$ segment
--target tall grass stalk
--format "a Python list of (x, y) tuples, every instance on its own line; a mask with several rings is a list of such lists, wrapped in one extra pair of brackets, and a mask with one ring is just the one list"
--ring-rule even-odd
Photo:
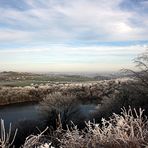
[[(4, 123), (4, 120), (1, 119), (1, 124), (0, 122), (1, 126), (0, 125), (1, 130), (0, 128), (1, 133), (0, 134), (1, 134), (0, 137), (0, 148), (8, 148), (12, 146), (15, 139), (17, 132), (17, 128), (15, 131), (14, 135), (12, 136), (11, 126), (11, 122), (9, 127), (8, 134), (6, 131)], [(10, 140), (11, 137), (12, 140)]]
[[(138, 111), (134, 109), (129, 108), (127, 111), (125, 108), (123, 108), (121, 114), (115, 114), (115, 113), (111, 116), (109, 120), (102, 118), (102, 122), (100, 124), (88, 122), (86, 122), (86, 128), (83, 130), (79, 130), (76, 125), (73, 124), (73, 128), (71, 128), (67, 127), (67, 130), (62, 130), (64, 129), (58, 128), (55, 132), (55, 137), (52, 138), (49, 143), (41, 143), (39, 148), (45, 148), (45, 144), (46, 144), (47, 147), (52, 147), (52, 145), (56, 147), (67, 148), (147, 148), (148, 146), (148, 122), (147, 118), (143, 115), (144, 109), (143, 111), (140, 107)], [(31, 139), (27, 138), (25, 143), (29, 144), (31, 146), (33, 144), (32, 139), (35, 139), (37, 144), (39, 142), (41, 137), (43, 138), (45, 136), (41, 135), (43, 136), (35, 136), (31, 137)], [(54, 144), (54, 139), (59, 145), (57, 146), (55, 142)]]

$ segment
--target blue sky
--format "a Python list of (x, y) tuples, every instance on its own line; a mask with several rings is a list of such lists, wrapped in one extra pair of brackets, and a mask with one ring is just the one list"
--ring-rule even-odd
[(6, 70), (44, 72), (83, 72), (116, 71), (122, 68), (133, 68), (132, 59), (138, 54), (142, 53), (147, 49), (148, 41), (148, 0), (0, 0), (0, 71)]

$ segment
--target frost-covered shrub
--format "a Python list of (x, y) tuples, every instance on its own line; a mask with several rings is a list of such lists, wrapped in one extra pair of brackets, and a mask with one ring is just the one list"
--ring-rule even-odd
[(127, 110), (123, 107), (121, 114), (115, 114), (115, 113), (107, 120), (103, 118), (100, 124), (88, 122), (86, 122), (86, 128), (83, 130), (79, 130), (74, 124), (73, 128), (69, 128), (66, 130), (61, 129), (63, 128), (58, 128), (54, 133), (49, 139), (41, 134), (36, 136), (34, 135), (28, 137), (25, 142), (24, 147), (27, 146), (31, 148), (34, 148), (35, 145), (38, 145), (38, 148), (42, 148), (47, 147), (51, 148), (55, 147), (68, 148), (146, 148), (148, 145), (148, 122), (147, 118), (143, 116), (143, 111), (141, 108), (137, 112), (134, 108), (133, 110), (130, 108)]
[(93, 148), (97, 147), (108, 148), (139, 148), (148, 146), (148, 123), (147, 119), (143, 117), (143, 110), (139, 109), (138, 113), (136, 110), (132, 111), (131, 108), (128, 110), (123, 109), (121, 113), (121, 115), (115, 114), (112, 115), (109, 120), (105, 120), (103, 117), (101, 124), (91, 123), (90, 122), (86, 123), (87, 128), (83, 131), (78, 130), (76, 126), (71, 130), (68, 129), (63, 135), (61, 139), (60, 139), (62, 147), (65, 148), (70, 148), (68, 147), (75, 148), (91, 147)]
[(49, 125), (50, 125), (55, 128), (56, 128), (62, 125), (62, 126), (66, 126), (70, 121), (74, 115), (78, 113), (78, 111), (79, 111), (77, 107), (78, 107), (78, 101), (76, 97), (76, 96), (68, 94), (63, 94), (59, 92), (55, 92), (57, 93), (50, 94), (45, 97), (40, 103), (40, 109), (43, 114), (49, 119)]

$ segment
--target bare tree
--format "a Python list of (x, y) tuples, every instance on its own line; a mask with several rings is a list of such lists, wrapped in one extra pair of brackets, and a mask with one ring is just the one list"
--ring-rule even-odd
[(128, 69), (124, 69), (124, 73), (125, 72), (129, 74), (130, 74), (133, 79), (133, 81), (127, 84), (126, 85), (124, 88), (124, 93), (127, 93), (128, 98), (127, 96), (126, 101), (128, 102), (128, 106), (129, 105), (143, 106), (145, 109), (148, 103), (148, 50), (145, 50), (147, 51), (141, 54), (137, 57), (134, 60), (135, 66), (135, 70)]

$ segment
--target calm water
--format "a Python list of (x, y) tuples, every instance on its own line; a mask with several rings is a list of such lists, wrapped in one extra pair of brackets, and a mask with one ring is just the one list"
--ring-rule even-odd
[[(18, 122), (18, 121), (25, 120), (39, 120), (37, 121), (41, 120), (42, 117), (39, 111), (39, 105), (36, 103), (21, 103), (19, 104), (8, 105), (6, 106), (0, 107), (0, 119), (4, 119), (5, 122), (5, 126), (8, 127), (10, 123), (14, 124)], [(82, 114), (80, 115), (87, 119), (90, 117), (92, 112), (95, 112), (96, 108), (95, 109), (96, 105), (92, 104), (81, 104), (79, 105), (78, 106), (79, 113)]]
[(0, 107), (0, 118), (3, 119), (4, 119), (6, 127), (10, 126), (9, 125), (9, 123), (12, 123), (13, 124), (21, 120), (37, 120), (42, 117), (41, 116), (39, 113), (38, 106), (38, 104), (36, 103), (21, 103), (19, 104), (8, 105), (6, 106)]

